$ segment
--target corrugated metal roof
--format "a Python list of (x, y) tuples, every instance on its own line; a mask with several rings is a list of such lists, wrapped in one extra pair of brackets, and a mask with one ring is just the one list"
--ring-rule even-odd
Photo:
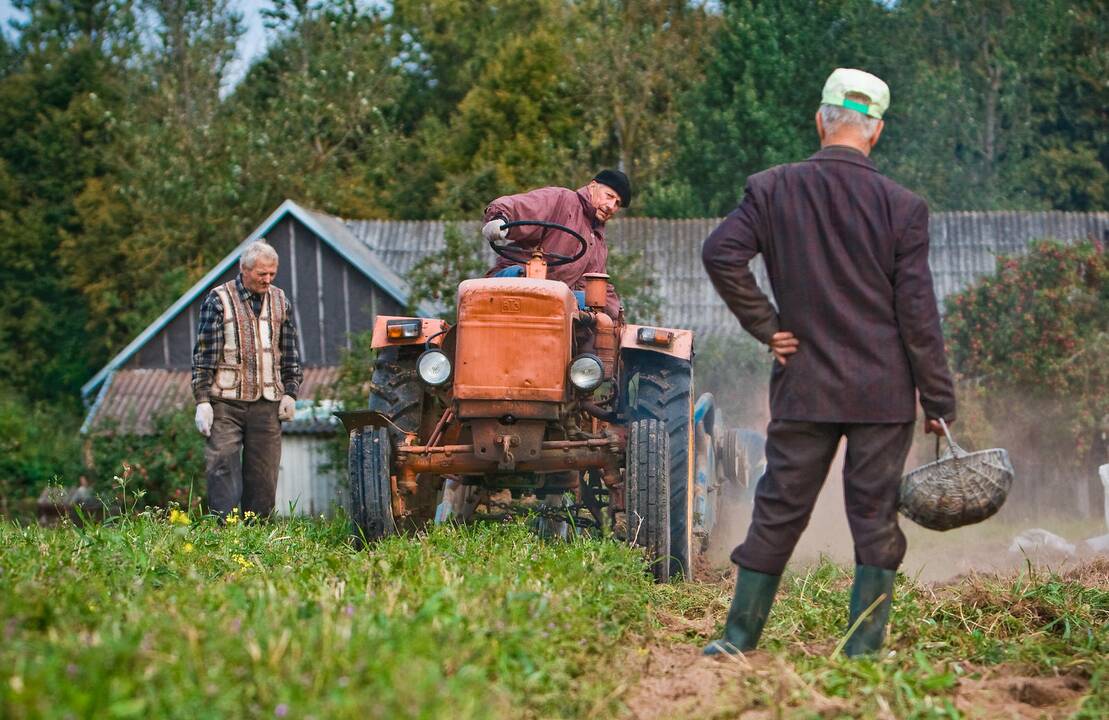
[[(700, 256), (701, 243), (721, 221), (717, 218), (673, 220), (626, 218), (612, 221), (606, 230), (610, 248), (639, 255), (654, 279), (658, 295), (662, 298), (661, 321), (664, 325), (691, 329), (700, 335), (736, 335), (743, 331), (716, 294), (703, 269)], [(967, 286), (980, 276), (994, 273), (997, 254), (1022, 254), (1033, 239), (1048, 238), (1070, 241), (1091, 237), (1102, 238), (1109, 232), (1109, 213), (1015, 212), (948, 212), (931, 214), (931, 263), (938, 300)], [(350, 220), (344, 222), (354, 237), (363, 242), (399, 274), (405, 276), (419, 259), (444, 247), (446, 227), (454, 224), (461, 232), (477, 236), (480, 222)], [(761, 256), (754, 261), (754, 270), (763, 290), (771, 294)], [(484, 250), (491, 266), (492, 252)]]
[[(141, 369), (125, 369), (116, 372), (107, 391), (87, 421), (85, 431), (98, 432), (119, 432), (128, 434), (149, 435), (154, 432), (156, 419), (163, 414), (192, 405), (191, 372), (187, 370)], [(327, 366), (304, 368), (304, 381), (298, 396), (304, 400), (329, 398), (331, 387), (338, 378), (339, 367)], [(298, 433), (313, 432), (334, 432), (336, 425), (327, 419), (311, 417), (311, 413), (300, 413), (304, 416), (283, 425), (285, 431)]]

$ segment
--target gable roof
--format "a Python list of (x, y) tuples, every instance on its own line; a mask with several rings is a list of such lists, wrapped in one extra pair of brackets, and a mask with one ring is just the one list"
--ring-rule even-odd
[[(94, 375), (81, 389), (82, 397), (88, 397), (116, 370), (120, 368), (151, 339), (189, 305), (229, 268), (237, 261), (242, 251), (251, 243), (264, 237), (280, 222), (288, 216), (293, 217), (314, 233), (343, 258), (401, 304), (406, 306), (409, 291), (407, 283), (391, 269), (366, 245), (356, 238), (342, 221), (335, 217), (304, 208), (291, 200), (286, 200), (248, 236)], [(431, 311), (421, 306), (421, 311)]]

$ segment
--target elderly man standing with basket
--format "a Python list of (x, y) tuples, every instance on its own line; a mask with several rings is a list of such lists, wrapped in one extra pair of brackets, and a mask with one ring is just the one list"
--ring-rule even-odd
[(278, 255), (272, 246), (260, 240), (249, 245), (240, 256), (240, 273), (232, 280), (214, 288), (202, 304), (192, 365), (192, 390), (197, 404), (195, 418), (198, 431), (207, 438), (206, 451), (208, 505), (221, 521), (238, 509), (247, 517), (267, 517), (274, 509), (281, 450), (281, 421), (293, 419), (296, 395), (302, 380), (297, 334), (291, 309), (283, 291), (272, 284), (278, 270)]
[[(771, 421), (766, 435), (767, 468), (757, 487), (752, 520), (746, 539), (731, 555), (740, 570), (723, 637), (704, 648), (707, 655), (755, 649), (786, 565), (806, 525), (841, 439), (845, 438), (844, 494), (857, 559), (847, 627), (854, 629), (844, 648), (852, 656), (878, 651), (883, 644), (896, 571), (906, 552), (906, 541), (897, 523), (898, 488), (915, 421), (917, 392), (926, 416), (926, 432), (942, 432), (939, 419), (954, 422), (955, 402), (928, 262), (928, 207), (921, 198), (880, 174), (868, 156), (883, 131), (882, 115), (889, 105), (889, 88), (878, 77), (859, 70), (839, 68), (827, 79), (815, 121), (822, 149), (803, 162), (775, 167), (748, 178), (743, 201), (705, 241), (702, 261), (717, 291), (748, 332), (767, 345), (775, 358), (770, 384)], [(778, 308), (759, 290), (748, 263), (758, 254), (763, 255)]]

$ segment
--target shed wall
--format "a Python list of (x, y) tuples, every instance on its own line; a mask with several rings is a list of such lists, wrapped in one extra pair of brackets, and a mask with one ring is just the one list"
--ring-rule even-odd
[[(273, 228), (267, 237), (281, 258), (275, 284), (286, 292), (291, 304), (300, 339), (302, 363), (307, 366), (339, 365), (342, 350), (349, 347), (348, 334), (371, 330), (376, 313), (404, 314), (401, 305), (343, 259), (314, 233), (292, 217), (286, 217)], [(144, 345), (126, 364), (126, 368), (186, 369), (190, 367), (200, 309), (208, 294), (207, 289)], [(237, 264), (227, 270), (211, 287), (233, 279), (238, 271)]]
[(337, 503), (341, 502), (337, 474), (324, 470), (326, 455), (326, 438), (309, 435), (286, 435), (282, 439), (282, 452), (279, 470), (275, 509), (279, 515), (332, 516)]

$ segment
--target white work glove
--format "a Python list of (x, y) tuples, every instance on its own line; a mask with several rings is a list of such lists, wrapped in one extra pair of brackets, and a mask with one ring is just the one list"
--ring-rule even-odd
[(205, 437), (209, 437), (211, 432), (214, 418), (213, 409), (210, 402), (203, 402), (196, 405), (195, 422), (198, 432)]
[(295, 413), (295, 399), (288, 395), (283, 395), (279, 405), (278, 416), (279, 420), (284, 421), (290, 421), (294, 419)]
[(507, 240), (507, 230), (504, 230), (505, 220), (497, 217), (483, 225), (482, 232), (485, 239), (490, 242), (497, 241), (503, 241)]

